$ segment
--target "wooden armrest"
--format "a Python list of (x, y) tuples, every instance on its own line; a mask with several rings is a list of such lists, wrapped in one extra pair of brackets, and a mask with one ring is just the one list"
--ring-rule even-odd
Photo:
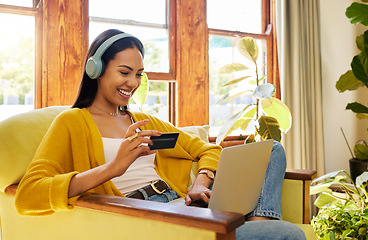
[(287, 170), (285, 174), (285, 179), (303, 180), (312, 180), (316, 177), (317, 171), (315, 170), (307, 170), (297, 169), (293, 169), (291, 170)]
[[(241, 214), (214, 210), (204, 208), (185, 206), (179, 206), (175, 204), (171, 204), (148, 201), (100, 194), (87, 194), (80, 197), (77, 201), (76, 206), (84, 208), (124, 215), (164, 222), (207, 230), (216, 232), (220, 234), (225, 234), (233, 232), (238, 227), (242, 225), (245, 221), (245, 217)], [(4, 192), (15, 195), (17, 187), (17, 185), (11, 185), (6, 188)]]

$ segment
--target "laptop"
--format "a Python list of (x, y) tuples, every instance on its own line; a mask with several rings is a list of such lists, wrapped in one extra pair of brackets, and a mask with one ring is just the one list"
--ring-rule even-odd
[[(212, 209), (240, 213), (246, 215), (255, 209), (260, 195), (267, 169), (269, 160), (271, 153), (273, 144), (273, 140), (265, 140), (265, 141), (229, 147), (223, 149), (221, 153), (215, 179), (213, 185), (212, 192), (208, 207)], [(170, 203), (176, 203), (185, 204), (184, 200), (182, 197), (179, 201), (177, 200)]]

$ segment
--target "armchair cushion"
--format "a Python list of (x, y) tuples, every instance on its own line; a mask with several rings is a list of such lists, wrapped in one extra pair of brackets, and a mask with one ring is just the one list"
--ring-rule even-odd
[(26, 172), (27, 167), (31, 161), (39, 144), (57, 114), (69, 108), (65, 106), (55, 106), (31, 111), (26, 113), (17, 115), (5, 120), (0, 123), (0, 172), (0, 191), (4, 191), (6, 187), (12, 184), (18, 183)]

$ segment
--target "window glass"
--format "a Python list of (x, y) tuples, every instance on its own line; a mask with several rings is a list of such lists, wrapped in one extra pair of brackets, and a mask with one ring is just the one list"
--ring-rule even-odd
[(0, 0), (0, 4), (12, 5), (17, 6), (28, 7), (32, 7), (33, 5), (33, 0)]
[[(238, 38), (213, 35), (209, 35), (209, 42), (209, 104), (210, 108), (209, 110), (211, 130), (210, 135), (213, 136), (217, 136), (222, 125), (232, 116), (241, 110), (247, 105), (255, 101), (251, 94), (242, 95), (224, 103), (218, 105), (217, 103), (221, 98), (225, 94), (230, 91), (238, 91), (245, 88), (254, 88), (254, 85), (244, 83), (236, 88), (231, 86), (223, 87), (223, 85), (233, 79), (248, 75), (253, 77), (247, 79), (255, 79), (255, 70), (254, 72), (255, 65), (250, 62), (243, 56), (239, 53), (236, 47), (236, 42)], [(257, 65), (259, 72), (259, 78), (265, 75), (266, 68), (262, 68), (265, 62), (266, 56), (265, 42), (260, 40), (255, 40), (259, 48), (259, 56), (257, 61)], [(241, 63), (253, 69), (249, 69), (232, 75), (228, 74), (219, 74), (219, 69), (223, 66), (232, 63)], [(232, 135), (244, 134), (244, 132), (239, 129), (232, 133)]]
[(207, 19), (209, 28), (226, 30), (235, 31), (257, 33), (262, 33), (261, 25), (262, 21), (261, 0), (229, 0), (225, 1), (221, 0), (208, 0), (207, 3)]
[(134, 35), (142, 41), (145, 47), (145, 56), (144, 63), (146, 72), (169, 72), (169, 55), (168, 32), (168, 25), (166, 22), (166, 0), (154, 1), (147, 0), (133, 1), (129, 1), (109, 0), (105, 1), (93, 0), (89, 0), (89, 7), (90, 17), (89, 36), (90, 42), (100, 33), (106, 29), (115, 28)]
[(27, 16), (10, 14), (0, 13), (0, 22), (8, 24), (0, 24), (0, 120), (2, 120), (13, 115), (30, 110), (34, 108), (34, 62), (35, 20), (34, 16)]
[[(131, 1), (109, 0), (102, 1), (98, 0), (89, 0), (89, 42), (91, 43), (96, 36), (105, 30), (113, 28), (132, 34), (141, 40), (145, 49), (144, 64), (145, 72), (159, 72), (170, 73), (169, 54), (168, 27), (166, 9), (166, 0), (153, 1), (149, 0)], [(159, 109), (158, 113), (153, 115), (164, 120), (168, 120), (168, 97), (167, 82), (154, 81), (150, 81), (149, 95), (147, 98), (146, 103), (143, 107), (143, 111), (148, 111), (152, 114), (151, 109), (163, 105)], [(139, 106), (132, 101), (130, 104), (130, 109), (140, 111)]]

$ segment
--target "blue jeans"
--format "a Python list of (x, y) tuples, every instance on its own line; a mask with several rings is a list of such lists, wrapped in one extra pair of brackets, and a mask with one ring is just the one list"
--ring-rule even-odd
[[(275, 141), (272, 150), (265, 178), (258, 203), (255, 209), (245, 217), (256, 216), (261, 216), (270, 217), (281, 220), (282, 218), (282, 204), (281, 197), (282, 187), (286, 166), (286, 159), (284, 150), (281, 144)], [(236, 230), (236, 240), (245, 239), (285, 239), (283, 240), (291, 239), (295, 240), (302, 239), (306, 239), (303, 231), (298, 227), (286, 221), (266, 220), (262, 221), (247, 221)], [(162, 202), (168, 202), (173, 200), (179, 198), (178, 194), (172, 190), (171, 191), (167, 191), (161, 195), (157, 194), (150, 197), (147, 200)]]

